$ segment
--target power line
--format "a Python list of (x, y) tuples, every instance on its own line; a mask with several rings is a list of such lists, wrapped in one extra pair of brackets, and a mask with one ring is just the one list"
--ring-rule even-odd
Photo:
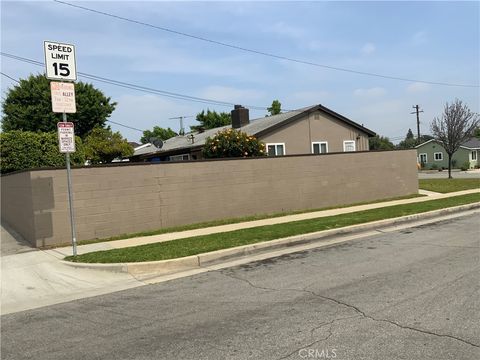
[(155, 25), (141, 21), (132, 19), (109, 13), (78, 5), (58, 0), (54, 0), (55, 2), (72, 7), (109, 17), (139, 25), (148, 27), (186, 37), (238, 50), (264, 56), (311, 66), (361, 75), (376, 77), (393, 80), (423, 83), (433, 85), (437, 85), (457, 87), (469, 87), (476, 88), (480, 87), (479, 85), (469, 84), (462, 84), (441, 82), (421, 80), (394, 76), (385, 75), (332, 66), (293, 58), (248, 48), (203, 37)]
[(185, 116), (180, 116), (168, 118), (171, 120), (174, 119), (179, 119), (180, 123), (180, 126), (179, 135), (184, 135), (185, 133), (184, 127), (183, 124), (183, 119), (186, 118), (194, 117), (195, 116), (183, 115)]
[(19, 83), (21, 82), (16, 79), (2, 72), (0, 72), (0, 74), (6, 77), (15, 82)]
[(415, 112), (411, 112), (410, 114), (416, 114), (417, 126), (417, 140), (420, 141), (420, 124), (419, 113), (421, 112), (425, 112), (422, 110), (420, 110), (418, 103), (417, 105), (413, 105), (412, 108), (416, 109)]
[[(139, 131), (143, 133), (145, 131), (143, 130), (120, 123), (110, 120), (105, 120), (108, 122), (134, 130)], [(0, 74), (6, 77), (15, 82), (20, 83), (20, 81), (2, 72), (0, 72)], [(4, 101), (6, 100), (2, 95), (2, 100)]]
[[(204, 98), (161, 90), (125, 82), (120, 81), (82, 72), (78, 72), (79, 76), (92, 80), (138, 91), (186, 101), (202, 103), (210, 105), (229, 107), (233, 107), (236, 103)], [(45, 63), (3, 52), (0, 52), (0, 55), (16, 60), (43, 67)], [(256, 110), (267, 110), (267, 107), (264, 107), (252, 105), (244, 105), (248, 108)]]
[(110, 120), (105, 120), (108, 122), (127, 128), (134, 130), (139, 131), (143, 133), (145, 131), (137, 128), (126, 125)]

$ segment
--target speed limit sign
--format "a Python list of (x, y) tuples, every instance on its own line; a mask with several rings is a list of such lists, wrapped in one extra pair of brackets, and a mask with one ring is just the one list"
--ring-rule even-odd
[(74, 81), (77, 79), (75, 59), (75, 49), (74, 45), (54, 42), (48, 41), (44, 41), (44, 47), (46, 71), (46, 75), (48, 79), (64, 81), (67, 80)]

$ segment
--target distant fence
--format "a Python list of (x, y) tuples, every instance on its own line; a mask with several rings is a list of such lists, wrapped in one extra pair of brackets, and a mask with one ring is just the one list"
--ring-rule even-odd
[[(73, 191), (78, 240), (87, 240), (218, 219), (295, 210), (319, 208), (367, 201), (418, 193), (416, 150), (402, 151), (343, 153), (260, 158), (112, 166), (73, 169)], [(1, 218), (33, 245), (40, 247), (70, 242), (70, 227), (68, 205), (66, 171), (62, 169), (34, 170), (1, 176)]]

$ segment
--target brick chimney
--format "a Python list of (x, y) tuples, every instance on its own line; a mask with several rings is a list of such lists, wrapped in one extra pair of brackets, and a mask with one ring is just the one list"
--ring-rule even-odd
[(233, 110), (231, 112), (232, 124), (232, 128), (239, 128), (249, 124), (249, 109), (243, 107), (243, 106), (239, 105), (235, 105)]

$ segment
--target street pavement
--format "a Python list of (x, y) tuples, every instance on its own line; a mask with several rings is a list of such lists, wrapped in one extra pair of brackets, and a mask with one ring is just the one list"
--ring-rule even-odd
[(1, 320), (2, 342), (2, 359), (116, 359), (337, 359), (479, 359), (480, 355), (479, 221), (480, 214), (471, 215), (387, 233), (383, 233), (333, 246), (304, 251), (233, 267), (104, 295), (2, 316)]
[[(418, 173), (418, 179), (437, 179), (448, 178), (448, 169), (443, 171), (422, 171)], [(452, 171), (452, 178), (459, 178), (466, 179), (470, 178), (472, 179), (476, 178), (476, 179), (480, 178), (480, 169), (473, 169), (475, 170), (461, 171), (456, 170)]]

